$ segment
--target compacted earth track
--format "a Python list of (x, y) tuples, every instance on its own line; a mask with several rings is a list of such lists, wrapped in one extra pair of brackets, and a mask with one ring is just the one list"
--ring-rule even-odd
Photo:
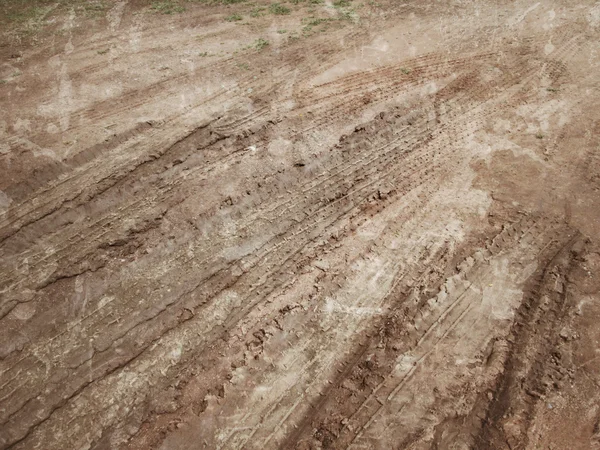
[(3, 2), (0, 83), (0, 449), (600, 449), (600, 2), (589, 1), (303, 2), (284, 4), (234, 2), (40, 1), (37, 5)]

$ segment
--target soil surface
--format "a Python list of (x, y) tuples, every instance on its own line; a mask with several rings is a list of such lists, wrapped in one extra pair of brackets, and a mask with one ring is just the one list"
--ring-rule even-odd
[(300, 0), (289, 3), (160, 1), (4, 1), (0, 32), (0, 449), (442, 449), (600, 449), (600, 2), (583, 0), (416, 1)]

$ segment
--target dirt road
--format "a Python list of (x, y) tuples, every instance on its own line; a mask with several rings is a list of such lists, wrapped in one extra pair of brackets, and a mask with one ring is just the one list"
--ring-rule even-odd
[(307, 0), (284, 3), (140, 1), (52, 2), (37, 0), (33, 5), (5, 2), (0, 47), (0, 449), (583, 449), (600, 447), (600, 1), (411, 1)]

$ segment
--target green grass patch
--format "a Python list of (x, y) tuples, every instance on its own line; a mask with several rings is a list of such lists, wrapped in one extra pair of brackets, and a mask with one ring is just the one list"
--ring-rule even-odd
[(188, 2), (195, 3), (200, 3), (212, 5), (229, 5), (241, 3), (248, 1), (246, 0), (187, 0)]
[(254, 18), (260, 17), (262, 14), (266, 9), (265, 7), (254, 7), (250, 12), (250, 16)]
[(152, 2), (150, 8), (153, 12), (168, 15), (184, 12), (186, 8), (172, 1), (168, 0), (164, 0), (162, 1), (156, 1)]
[(324, 23), (330, 22), (334, 19), (328, 18), (309, 18), (306, 23), (305, 26), (309, 26), (314, 27), (312, 26), (317, 26)]
[[(23, 5), (22, 7), (12, 8), (8, 7), (7, 2), (3, 2), (2, 7), (2, 15), (5, 21), (11, 22), (17, 24), (23, 24), (29, 22), (37, 22), (43, 19), (53, 8), (53, 6), (45, 5), (41, 2), (35, 2), (34, 0), (33, 5), (29, 6)], [(20, 2), (16, 2), (12, 6)]]
[(108, 6), (105, 0), (0, 0), (0, 23), (9, 23), (18, 27), (22, 27), (26, 25), (30, 28), (47, 18), (50, 13), (55, 12), (63, 12), (68, 9), (73, 10), (78, 14), (82, 13), (89, 18), (104, 17)]
[(303, 19), (304, 25), (303, 29), (302, 30), (304, 34), (309, 33), (311, 32), (313, 28), (323, 24), (325, 24), (333, 21), (333, 19), (331, 18), (306, 18), (308, 19)]
[(290, 8), (289, 8), (284, 5), (279, 4), (281, 3), (274, 3), (269, 6), (269, 12), (276, 15), (286, 15), (291, 13), (291, 12)]
[(253, 47), (257, 49), (257, 50), (261, 50), (268, 46), (269, 44), (269, 42), (261, 37), (254, 42)]
[[(79, 16), (90, 19), (100, 18), (104, 17), (108, 8), (108, 4), (107, 0), (0, 0), (0, 29), (7, 31), (19, 38), (28, 38), (34, 36), (50, 23), (57, 23), (49, 19), (65, 14), (69, 11), (72, 11)], [(65, 32), (65, 30), (54, 30), (57, 35)]]
[(355, 11), (351, 4), (351, 0), (334, 0), (333, 5), (338, 11), (338, 19), (343, 21), (358, 22), (358, 16)]
[(106, 14), (107, 6), (101, 0), (96, 2), (85, 2), (83, 6), (83, 10), (86, 16), (90, 18), (97, 18), (102, 17)]
[(239, 14), (235, 13), (225, 18), (226, 21), (231, 22), (240, 21), (244, 18)]
[(352, 8), (348, 9), (339, 9), (338, 12), (338, 19), (341, 21), (358, 22), (358, 16)]

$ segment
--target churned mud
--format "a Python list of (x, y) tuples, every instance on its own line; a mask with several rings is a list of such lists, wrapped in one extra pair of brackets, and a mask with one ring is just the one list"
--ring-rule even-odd
[(0, 53), (0, 449), (25, 449), (591, 449), (600, 447), (600, 4), (590, 1), (307, 1), (280, 3), (162, 1), (40, 2), (36, 7), (4, 1)]

